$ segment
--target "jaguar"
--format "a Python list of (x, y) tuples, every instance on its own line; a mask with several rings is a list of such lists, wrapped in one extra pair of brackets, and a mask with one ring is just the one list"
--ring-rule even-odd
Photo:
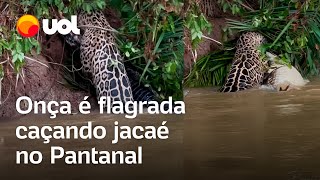
[(255, 32), (247, 32), (242, 34), (238, 40), (236, 46), (236, 52), (228, 75), (226, 81), (224, 85), (220, 91), (223, 92), (235, 92), (253, 88), (258, 86), (262, 84), (264, 75), (264, 65), (261, 60), (260, 57), (259, 47), (267, 41), (264, 36), (259, 33)]
[(75, 49), (80, 49), (80, 56), (83, 72), (86, 77), (93, 80), (92, 81), (95, 88), (98, 99), (103, 96), (111, 97), (113, 101), (120, 101), (125, 102), (134, 100), (135, 101), (158, 101), (159, 98), (156, 92), (150, 87), (146, 87), (140, 80), (140, 73), (128, 62), (124, 63), (123, 58), (115, 41), (115, 30), (110, 26), (104, 13), (100, 11), (90, 13), (80, 12), (78, 15), (78, 26), (81, 31), (81, 35), (76, 35), (72, 33), (65, 36), (64, 37), (68, 45)]

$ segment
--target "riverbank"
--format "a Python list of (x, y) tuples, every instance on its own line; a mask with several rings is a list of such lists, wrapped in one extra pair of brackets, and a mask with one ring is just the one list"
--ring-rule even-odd
[(62, 66), (52, 64), (52, 62), (50, 62), (44, 57), (39, 55), (35, 55), (30, 57), (34, 60), (26, 60), (26, 64), (22, 72), (23, 74), (18, 80), (13, 73), (8, 73), (7, 77), (3, 79), (2, 90), (2, 103), (0, 107), (0, 119), (19, 117), (19, 115), (15, 107), (17, 99), (22, 96), (26, 96), (30, 97), (34, 101), (70, 101), (73, 107), (77, 107), (80, 102), (82, 101), (85, 96), (90, 96), (90, 94), (86, 92), (80, 91), (76, 91), (68, 88), (61, 84), (64, 80), (61, 74), (61, 70)]

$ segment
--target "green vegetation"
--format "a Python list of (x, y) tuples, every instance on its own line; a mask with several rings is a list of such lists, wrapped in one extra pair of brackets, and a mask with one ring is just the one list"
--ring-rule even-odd
[(39, 54), (41, 50), (41, 46), (36, 38), (22, 38), (18, 33), (15, 26), (20, 14), (30, 13), (35, 15), (40, 19), (46, 17), (50, 17), (57, 18), (57, 12), (62, 12), (68, 15), (72, 14), (78, 9), (82, 9), (88, 11), (98, 8), (102, 9), (106, 6), (104, 0), (96, 0), (89, 3), (85, 3), (84, 0), (70, 1), (68, 5), (64, 5), (63, 0), (45, 0), (41, 1), (31, 0), (14, 1), (10, 0), (0, 2), (0, 13), (1, 11), (0, 19), (1, 17), (0, 24), (0, 106), (1, 104), (1, 86), (2, 82), (6, 76), (9, 76), (8, 71), (11, 75), (16, 74), (16, 80), (15, 84), (19, 83), (19, 78), (23, 78), (23, 75), (21, 74), (21, 70), (25, 64), (26, 56), (34, 50)]
[(188, 87), (195, 87), (216, 86), (222, 86), (225, 81), (226, 75), (228, 72), (233, 58), (233, 54), (236, 52), (232, 50), (228, 51), (227, 50), (225, 51), (219, 51), (211, 53), (197, 60), (191, 72), (187, 78), (184, 85)]
[(148, 85), (152, 86), (160, 95), (164, 100), (169, 96), (173, 96), (173, 99), (183, 99), (182, 89), (182, 81), (184, 70), (183, 62), (184, 50), (184, 27), (188, 28), (192, 36), (192, 43), (195, 47), (201, 41), (204, 31), (210, 31), (211, 26), (199, 9), (197, 5), (192, 1), (188, 2), (189, 8), (183, 10), (184, 4), (182, 0), (158, 1), (151, 2), (140, 0), (110, 0), (110, 6), (116, 8), (121, 14), (121, 18), (124, 22), (124, 26), (120, 30), (119, 40), (122, 51), (126, 56), (127, 60), (136, 66), (140, 70), (142, 75), (141, 80)]
[(187, 9), (187, 13), (188, 12), (185, 18), (185, 26), (190, 32), (192, 45), (195, 49), (199, 44), (203, 38), (203, 32), (205, 32), (209, 33), (212, 31), (212, 27), (211, 23), (208, 22), (204, 14), (204, 13), (201, 12), (201, 8), (196, 2), (196, 1), (191, 0), (189, 3), (191, 4), (189, 9)]
[[(232, 11), (232, 13), (241, 17), (241, 20), (228, 19), (227, 28), (224, 29), (225, 35), (225, 40), (227, 40), (228, 35), (233, 35), (236, 33), (250, 31), (256, 31), (261, 33), (268, 39), (268, 43), (261, 47), (262, 56), (267, 51), (277, 54), (280, 58), (280, 63), (295, 66), (304, 76), (315, 76), (319, 75), (319, 71), (320, 53), (319, 49), (320, 41), (320, 10), (319, 1), (313, 0), (304, 1), (288, 0), (276, 1), (278, 0), (259, 0), (258, 7), (252, 8), (248, 2), (244, 0), (238, 0), (230, 1), (220, 0), (219, 2), (224, 11)], [(217, 69), (221, 64), (208, 63), (202, 69), (195, 68), (193, 71), (200, 71), (196, 73), (192, 72), (187, 82), (198, 81), (198, 76), (193, 74), (202, 74), (201, 70), (204, 69)], [(214, 82), (221, 82), (226, 76), (228, 72), (224, 72), (221, 76), (209, 76), (205, 82), (199, 85), (206, 86), (210, 85)], [(216, 59), (210, 54), (205, 59), (207, 58), (212, 60)], [(196, 63), (195, 67), (199, 66), (203, 61), (200, 61)], [(230, 52), (224, 52), (229, 55)], [(215, 83), (215, 85), (219, 85), (219, 83)]]
[[(32, 0), (23, 0), (21, 1), (4, 1), (0, 3), (1, 18), (6, 20), (0, 22), (0, 80), (7, 77), (5, 72), (13, 72), (18, 78), (22, 67), (25, 65), (26, 55), (31, 53), (34, 48), (39, 54), (41, 50), (41, 44), (37, 41), (42, 37), (30, 38), (21, 38), (18, 34), (15, 28), (15, 24), (20, 15), (27, 13), (35, 15), (38, 19), (47, 18), (54, 18), (58, 19), (62, 16), (67, 17), (74, 14), (79, 10), (83, 10), (89, 12), (96, 10), (103, 10), (108, 7), (115, 9), (120, 15), (123, 25), (118, 31), (117, 37), (120, 48), (127, 61), (134, 65), (142, 75), (140, 81), (145, 83), (158, 92), (163, 99), (173, 96), (174, 99), (183, 99), (182, 88), (184, 44), (183, 40), (184, 30), (186, 26), (190, 31), (192, 35), (192, 43), (195, 47), (202, 38), (203, 31), (209, 31), (211, 27), (202, 14), (194, 1), (186, 2), (182, 0), (156, 1), (130, 0), (94, 0), (90, 1), (80, 0), (72, 0), (68, 1), (60, 0), (44, 0), (40, 1)], [(185, 2), (189, 5), (184, 8)]]
[(319, 44), (320, 46), (320, 16), (319, 9), (320, 11), (319, 1), (312, 0), (301, 3), (300, 1), (292, 1), (286, 0), (284, 1), (262, 2), (260, 10), (249, 12), (243, 15), (243, 22), (229, 20), (229, 30), (244, 31), (258, 31), (267, 37), (269, 43), (262, 47), (262, 53), (269, 51), (279, 55), (283, 63), (294, 65), (296, 67), (305, 75), (318, 75), (319, 72), (317, 66), (320, 61)]
[(2, 13), (1, 18), (6, 19), (0, 23), (0, 54), (1, 60), (8, 60), (6, 61), (1, 61), (0, 69), (4, 69), (3, 68), (4, 63), (11, 64), (17, 74), (23, 66), (25, 62), (25, 55), (30, 54), (32, 49), (36, 48), (37, 53), (40, 54), (40, 45), (36, 39), (32, 38), (22, 38), (17, 32), (15, 28), (15, 24), (21, 13), (26, 13), (32, 11), (32, 13), (39, 18), (50, 17), (56, 13), (55, 8), (60, 12), (66, 13), (70, 15), (74, 13), (77, 9), (81, 8), (87, 11), (90, 11), (97, 8), (101, 9), (105, 7), (105, 2), (102, 0), (96, 0), (89, 3), (85, 3), (84, 0), (70, 1), (70, 3), (67, 7), (63, 4), (62, 0), (47, 0), (43, 1), (28, 0), (24, 0), (20, 1), (5, 1), (0, 4), (1, 9)]
[(143, 1), (142, 0), (128, 1), (111, 1), (109, 6), (116, 8), (121, 14), (121, 18), (124, 24), (120, 31), (118, 38), (120, 47), (123, 53), (126, 57), (126, 61), (134, 65), (140, 72), (141, 76), (140, 81), (151, 87), (158, 92), (163, 99), (165, 99), (169, 96), (173, 96), (174, 99), (182, 99), (182, 90), (183, 62), (184, 45), (183, 42), (183, 21), (179, 16), (180, 10), (183, 5), (179, 0), (169, 1), (164, 3)]

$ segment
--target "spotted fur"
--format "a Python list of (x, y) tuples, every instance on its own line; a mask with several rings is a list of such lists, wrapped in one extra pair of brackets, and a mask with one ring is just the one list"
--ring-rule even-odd
[[(127, 76), (128, 76), (132, 91), (132, 94), (134, 101), (159, 101), (159, 95), (150, 87), (145, 86), (140, 80), (141, 75), (138, 71), (133, 65), (128, 62), (124, 64)], [(80, 49), (81, 43), (81, 36), (71, 33), (65, 36), (64, 37), (64, 38), (68, 45), (73, 49)], [(85, 71), (88, 77), (91, 73), (89, 72), (90, 66), (93, 64), (89, 62), (88, 61), (89, 65), (86, 64), (88, 67)], [(80, 51), (75, 51), (78, 52)]]
[(260, 45), (261, 45), (265, 42), (265, 38), (261, 34), (254, 32), (248, 32), (243, 34), (242, 34), (237, 43), (235, 56), (228, 76), (226, 82), (222, 88), (220, 92), (235, 92), (244, 90), (252, 88), (261, 85), (263, 81), (264, 71), (264, 67), (262, 62), (260, 59), (260, 54), (258, 49)]
[(96, 89), (97, 94), (99, 99), (103, 96), (110, 97), (112, 101), (120, 101), (124, 102), (133, 101), (133, 97), (129, 79), (127, 75), (126, 70), (123, 63), (123, 59), (117, 46), (111, 27), (102, 12), (97, 12), (89, 14), (83, 12), (78, 15), (78, 25), (82, 31), (80, 43), (80, 57), (83, 67), (83, 71), (92, 81)]

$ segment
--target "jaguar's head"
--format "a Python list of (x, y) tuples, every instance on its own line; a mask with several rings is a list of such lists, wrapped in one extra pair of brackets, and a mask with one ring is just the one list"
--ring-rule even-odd
[(244, 47), (248, 46), (256, 48), (267, 42), (266, 38), (261, 34), (256, 32), (249, 32), (242, 34), (238, 41), (238, 45), (242, 47)]

